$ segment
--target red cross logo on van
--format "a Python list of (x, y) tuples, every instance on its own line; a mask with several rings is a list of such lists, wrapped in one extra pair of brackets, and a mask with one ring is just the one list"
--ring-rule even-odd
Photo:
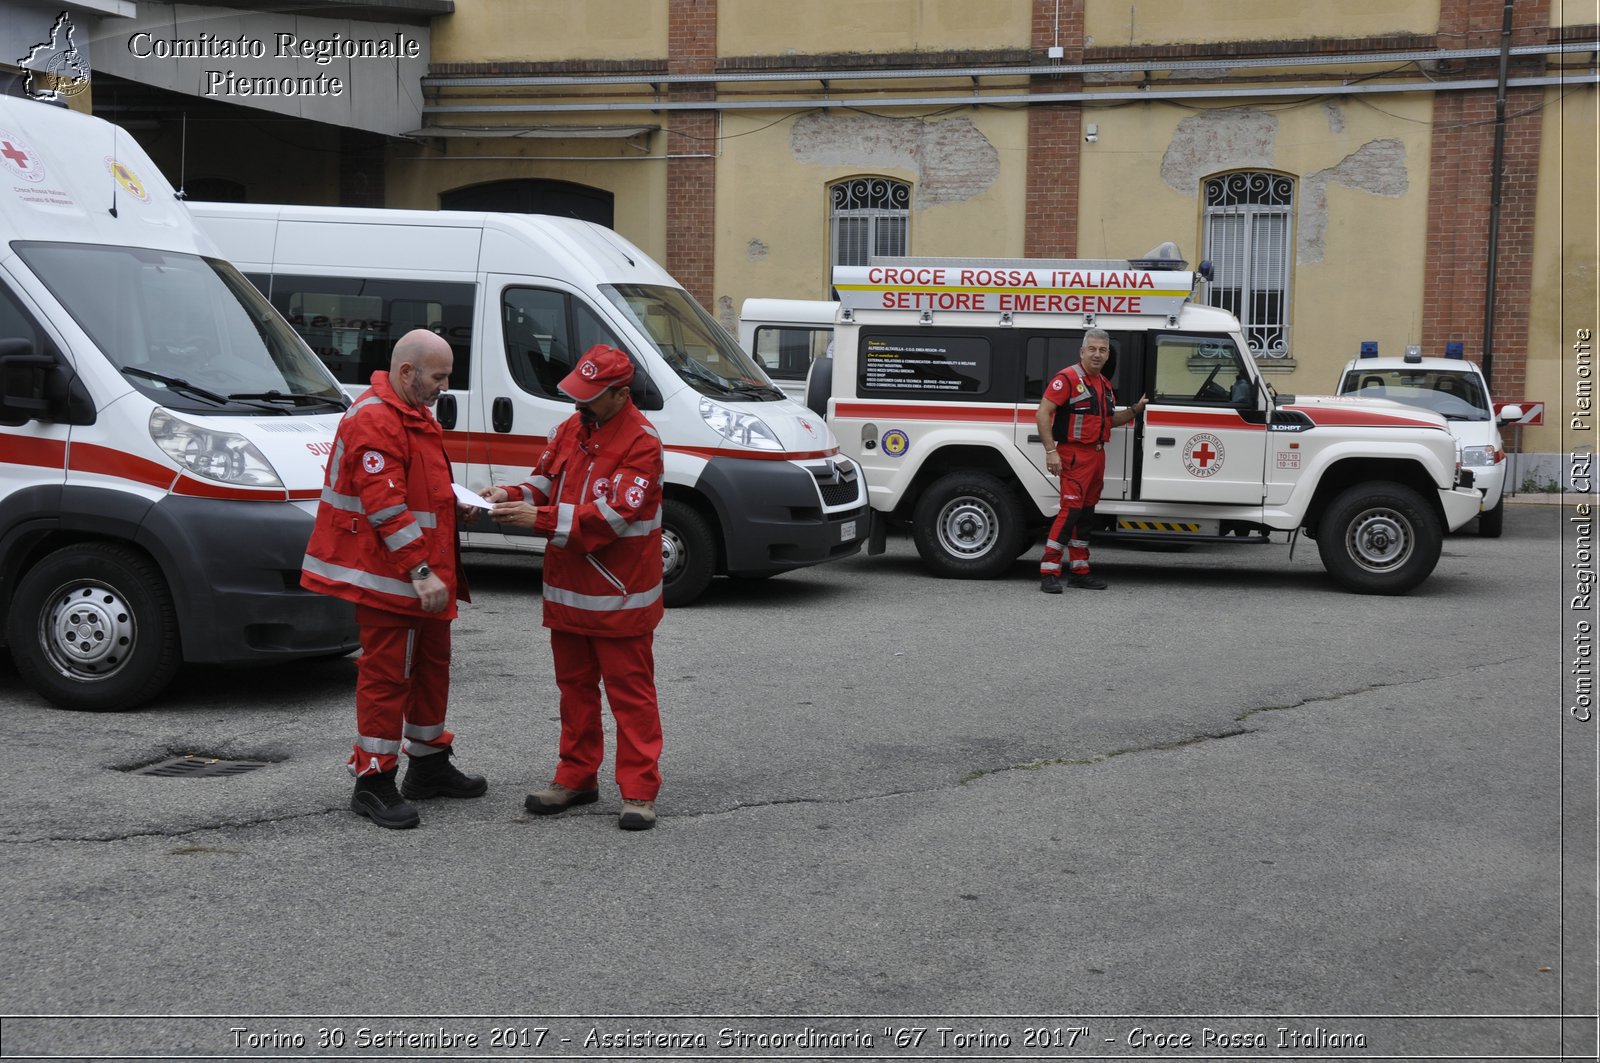
[(45, 168), (41, 160), (35, 157), (20, 138), (14, 136), (4, 129), (0, 129), (0, 166), (26, 181), (37, 183), (45, 177)]

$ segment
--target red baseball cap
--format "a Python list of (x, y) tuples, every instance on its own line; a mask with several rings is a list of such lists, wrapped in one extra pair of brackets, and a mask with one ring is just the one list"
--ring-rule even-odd
[(574, 368), (558, 385), (560, 391), (577, 402), (590, 402), (611, 387), (631, 384), (635, 370), (627, 355), (621, 350), (602, 344), (596, 344), (587, 350)]

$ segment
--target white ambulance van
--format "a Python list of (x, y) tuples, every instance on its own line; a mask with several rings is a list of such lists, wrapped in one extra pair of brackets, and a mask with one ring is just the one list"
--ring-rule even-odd
[(748, 298), (740, 306), (739, 341), (744, 350), (750, 353), (776, 385), (792, 398), (814, 409), (807, 397), (807, 378), (811, 366), (817, 359), (829, 356), (838, 304), (834, 301), (767, 298)]
[(1059, 481), (1049, 474), (1035, 414), (1049, 380), (1077, 358), (1087, 328), (1107, 330), (1113, 351), (1106, 368), (1121, 407), (1149, 396), (1143, 415), (1111, 432), (1095, 535), (1144, 541), (1264, 545), (1275, 532), (1312, 537), (1327, 571), (1346, 590), (1401, 595), (1421, 583), (1436, 567), (1445, 535), (1477, 514), (1480, 496), (1441, 415), (1384, 401), (1279, 394), (1263, 379), (1233, 314), (1191, 298), (1202, 277), (1166, 245), (1143, 260), (1023, 260), (875, 259), (867, 266), (835, 268), (833, 284), (841, 299), (832, 357), (814, 365), (811, 384), (829, 393), (828, 417), (846, 452), (859, 459), (870, 482), (871, 503), (882, 519), (908, 525), (925, 564), (941, 576), (989, 579), (1009, 572), (1059, 510)]
[[(715, 573), (755, 579), (857, 553), (868, 536), (870, 512), (858, 463), (844, 456), (822, 418), (792, 401), (664, 269), (619, 234), (596, 224), (542, 215), (191, 203), (192, 212), (223, 251), (269, 298), (350, 392), (360, 391), (405, 330), (425, 326), (444, 336), (456, 351), (452, 387), (436, 407), (458, 482), (472, 488), (523, 481), (557, 427), (574, 409), (556, 386), (590, 345), (603, 342), (626, 351), (637, 365), (634, 399), (659, 431), (665, 451), (663, 534), (666, 605), (683, 605), (701, 595)], [(544, 539), (482, 523), (464, 528), (464, 547), (542, 552)]]
[(349, 605), (299, 589), (300, 566), (335, 429), (348, 400), (332, 376), (248, 281), (220, 259), (155, 166), (127, 133), (103, 121), (44, 103), (0, 96), (0, 590), (5, 640), (23, 678), (50, 702), (76, 710), (123, 710), (156, 696), (182, 662), (258, 663), (351, 652), (359, 642)]

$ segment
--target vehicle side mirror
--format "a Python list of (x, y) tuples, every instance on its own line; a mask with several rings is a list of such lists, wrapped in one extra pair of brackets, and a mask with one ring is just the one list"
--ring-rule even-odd
[(1525, 415), (1522, 406), (1513, 404), (1502, 407), (1497, 417), (1497, 422), (1502, 425), (1519, 421)]
[(643, 411), (659, 411), (665, 408), (662, 393), (642, 367), (636, 367), (634, 379), (630, 389), (635, 406)]
[(34, 420), (49, 420), (71, 424), (92, 424), (96, 418), (87, 393), (77, 375), (51, 354), (36, 351), (31, 341), (23, 338), (0, 339), (0, 424), (15, 426)]

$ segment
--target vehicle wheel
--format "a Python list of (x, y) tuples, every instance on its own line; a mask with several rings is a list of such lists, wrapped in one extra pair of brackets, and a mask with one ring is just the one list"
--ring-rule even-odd
[(1019, 555), (1026, 528), (1022, 507), (1015, 495), (1000, 479), (983, 472), (958, 472), (944, 476), (926, 490), (916, 504), (913, 520), (913, 537), (922, 560), (935, 574), (947, 578), (989, 579), (998, 576), (1008, 570)]
[(1394, 482), (1377, 482), (1350, 487), (1336, 498), (1321, 518), (1317, 543), (1324, 566), (1344, 588), (1360, 593), (1394, 595), (1406, 593), (1424, 580), (1435, 568), (1442, 549), (1443, 529), (1440, 521), (1419, 493), (1408, 487)]
[(106, 543), (82, 543), (57, 550), (27, 572), (18, 584), (6, 633), (19, 671), (30, 686), (60, 708), (88, 711), (122, 711), (134, 708), (158, 694), (171, 680), (181, 660), (175, 609), (161, 573), (148, 557), (128, 547)]
[(1504, 510), (1505, 499), (1503, 494), (1494, 507), (1481, 513), (1478, 519), (1478, 533), (1481, 537), (1490, 538), (1497, 538), (1501, 536), (1503, 530)]
[(664, 604), (669, 607), (687, 605), (701, 595), (710, 583), (715, 569), (716, 539), (706, 519), (688, 503), (668, 498), (663, 503), (662, 549), (663, 557)]

